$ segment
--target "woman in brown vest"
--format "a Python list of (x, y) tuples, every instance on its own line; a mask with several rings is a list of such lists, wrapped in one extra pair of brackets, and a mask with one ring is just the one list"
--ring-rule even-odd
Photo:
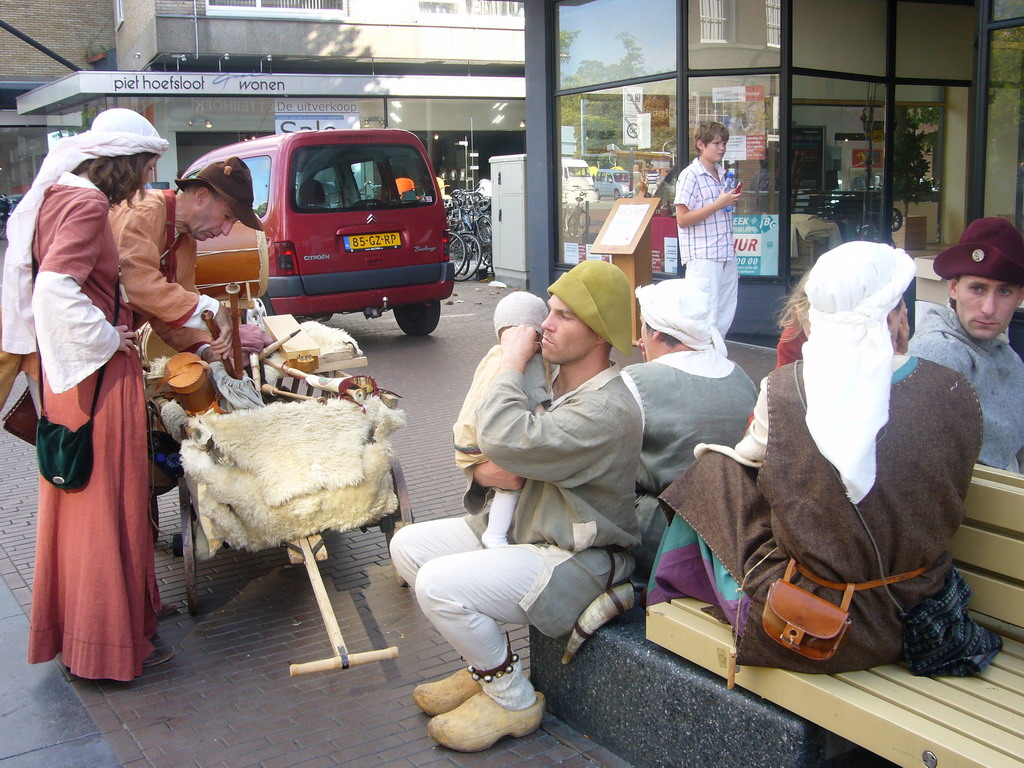
[[(649, 604), (688, 594), (718, 604), (738, 632), (738, 663), (814, 672), (848, 672), (903, 658), (903, 613), (942, 591), (952, 568), (948, 544), (964, 517), (964, 500), (981, 442), (981, 413), (976, 395), (967, 380), (950, 369), (906, 355), (907, 315), (902, 296), (916, 270), (907, 254), (879, 244), (858, 242), (843, 245), (820, 257), (807, 283), (812, 333), (803, 349), (804, 360), (777, 369), (764, 380), (749, 432), (737, 447), (697, 446), (698, 461), (661, 495), (662, 502), (677, 513), (661, 545)], [(761, 624), (770, 586), (785, 575), (791, 559), (799, 569), (793, 580), (797, 586), (838, 606), (849, 583), (858, 585), (849, 608), (851, 623), (844, 643), (831, 658), (814, 661), (771, 637)]]

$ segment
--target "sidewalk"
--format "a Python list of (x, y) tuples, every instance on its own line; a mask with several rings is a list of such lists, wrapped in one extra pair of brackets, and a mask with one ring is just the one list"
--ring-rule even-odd
[[(325, 535), (331, 558), (319, 565), (347, 645), (354, 652), (396, 645), (399, 658), (340, 671), (289, 678), (288, 663), (328, 657), (331, 648), (303, 566), (289, 566), (283, 549), (250, 554), (227, 550), (199, 566), (200, 610), (194, 618), (185, 612), (181, 560), (170, 553), (171, 536), (180, 529), (176, 493), (161, 497), (161, 534), (157, 546), (157, 573), (164, 601), (178, 604), (182, 613), (161, 621), (160, 634), (177, 651), (174, 659), (129, 684), (65, 681), (55, 664), (28, 666), (24, 661), (34, 555), (36, 480), (34, 455), (27, 445), (0, 430), (0, 462), (6, 478), (0, 493), (0, 636), (4, 650), (0, 664), (0, 766), (178, 766), (225, 767), (412, 766), (545, 767), (623, 766), (620, 759), (548, 716), (541, 730), (523, 739), (503, 739), (487, 752), (465, 755), (436, 746), (425, 734), (426, 717), (410, 701), (414, 685), (455, 671), (462, 662), (421, 615), (412, 593), (395, 585), (382, 534), (375, 530)], [(358, 340), (371, 364), (366, 372), (400, 395), (409, 422), (392, 439), (405, 473), (415, 519), (427, 520), (459, 512), (463, 487), (452, 460), (450, 431), (478, 361), (493, 342), (493, 305), (508, 291), (470, 283), (458, 286), (451, 304), (444, 305), (439, 330), (427, 338), (404, 337), (390, 314), (372, 322), (355, 315), (336, 315), (331, 324), (345, 328)], [(757, 383), (774, 365), (774, 351), (730, 344), (731, 353)], [(526, 630), (512, 631), (512, 644), (526, 652)]]

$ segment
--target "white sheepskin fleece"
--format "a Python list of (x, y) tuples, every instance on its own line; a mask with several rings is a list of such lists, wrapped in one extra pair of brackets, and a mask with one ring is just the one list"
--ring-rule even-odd
[(262, 409), (192, 417), (193, 437), (182, 442), (181, 455), (186, 472), (200, 484), (199, 512), (208, 518), (208, 538), (227, 541), (236, 548), (257, 551), (324, 530), (345, 531), (375, 522), (397, 507), (390, 470), (390, 435), (405, 422), (404, 412), (388, 409), (375, 396), (367, 399), (365, 413), (357, 404), (335, 398), (323, 404), (312, 401), (273, 403)]

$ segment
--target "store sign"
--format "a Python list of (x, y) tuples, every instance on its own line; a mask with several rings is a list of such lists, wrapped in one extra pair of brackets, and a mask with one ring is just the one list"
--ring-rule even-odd
[(275, 124), (275, 132), (279, 134), (303, 131), (359, 129), (361, 127), (358, 100), (331, 98), (290, 98), (274, 100)]
[(739, 275), (777, 276), (778, 272), (778, 215), (733, 215), (734, 249)]
[(119, 73), (112, 78), (111, 92), (115, 94), (130, 94), (191, 95), (203, 93), (262, 94), (284, 93), (291, 90), (289, 81), (292, 77), (260, 73), (195, 73), (183, 74), (159, 72), (147, 72), (135, 74)]

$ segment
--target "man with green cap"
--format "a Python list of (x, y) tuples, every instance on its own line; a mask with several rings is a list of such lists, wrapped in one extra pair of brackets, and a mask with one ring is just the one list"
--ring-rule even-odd
[[(431, 717), (427, 732), (436, 741), (458, 751), (483, 751), (504, 735), (524, 736), (539, 727), (544, 709), (544, 695), (534, 690), (498, 623), (530, 624), (551, 638), (569, 634), (583, 610), (607, 588), (626, 579), (634, 567), (630, 549), (640, 541), (633, 507), (635, 474), (642, 440), (641, 412), (610, 359), (611, 348), (630, 354), (632, 299), (628, 278), (617, 268), (603, 261), (586, 261), (562, 276), (549, 289), (549, 310), (540, 340), (532, 327), (508, 327), (501, 337), (501, 365), (493, 386), (477, 410), (478, 438), (483, 454), (491, 460), (477, 466), (466, 503), (471, 515), (418, 523), (401, 529), (392, 540), (391, 553), (396, 569), (415, 590), (420, 607), (434, 625), (471, 666), (441, 681), (417, 686), (412, 698)], [(506, 547), (486, 550), (479, 539), (487, 524), (482, 502), (491, 488), (522, 489)], [(559, 366), (549, 410), (539, 416), (530, 411), (523, 388), (523, 370), (539, 343), (544, 359)]]

